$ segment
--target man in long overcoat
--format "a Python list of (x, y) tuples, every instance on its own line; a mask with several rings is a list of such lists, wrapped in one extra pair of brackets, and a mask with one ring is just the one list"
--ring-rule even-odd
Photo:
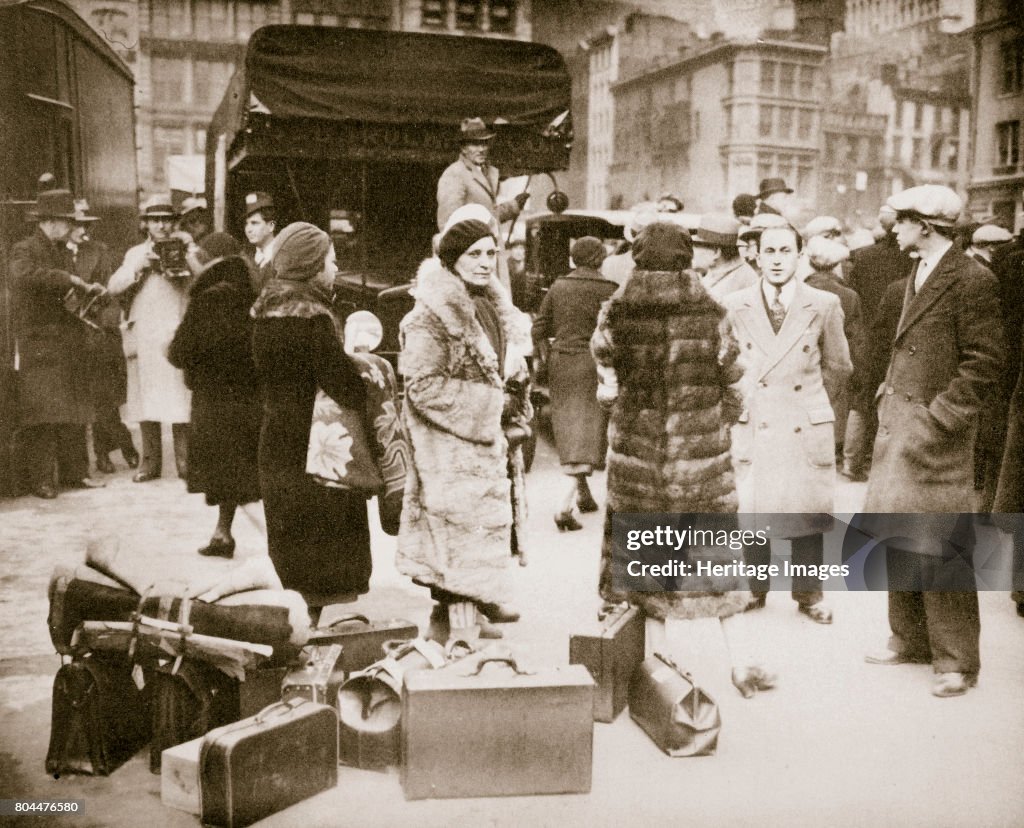
[(96, 484), (88, 478), (88, 458), (77, 448), (84, 445), (84, 430), (93, 415), (85, 358), (88, 326), (65, 308), (64, 299), (70, 294), (103, 293), (102, 285), (90, 285), (71, 272), (65, 244), (75, 216), (74, 196), (67, 190), (57, 189), (41, 192), (31, 214), (38, 226), (32, 235), (11, 247), (10, 270), (14, 286), (15, 328), (19, 377), (19, 423), (26, 450), (33, 494), (49, 500), (57, 496), (56, 482), (75, 488), (93, 488)]
[(968, 515), (973, 511), (973, 451), (980, 407), (998, 379), (1004, 355), (997, 284), (991, 273), (958, 250), (951, 240), (963, 203), (951, 189), (937, 185), (922, 185), (894, 195), (887, 203), (897, 212), (896, 233), (900, 248), (918, 253), (918, 264), (908, 281), (887, 374), (877, 393), (879, 423), (862, 527), (888, 546), (890, 649), (866, 656), (869, 663), (932, 662), (936, 676), (932, 693), (940, 697), (964, 694), (978, 679), (980, 625), (975, 580), (969, 557), (974, 538)]
[[(486, 126), (480, 117), (463, 119), (460, 129), (460, 157), (446, 168), (438, 180), (437, 191), (437, 223), (439, 231), (444, 229), (452, 213), (458, 208), (467, 204), (480, 204), (487, 208), (499, 224), (515, 219), (522, 210), (528, 198), (528, 193), (520, 193), (513, 200), (499, 203), (499, 170), (488, 162), (491, 141), (496, 136)], [(499, 253), (498, 279), (510, 291), (508, 271), (504, 256), (503, 235), (498, 233)]]
[(176, 215), (169, 196), (152, 196), (143, 206), (141, 219), (145, 222), (148, 239), (127, 251), (122, 265), (111, 276), (108, 286), (110, 292), (121, 297), (128, 309), (123, 338), (128, 376), (125, 419), (139, 423), (143, 443), (142, 462), (133, 480), (141, 483), (159, 478), (162, 472), (161, 423), (171, 422), (174, 441), (174, 454), (179, 477), (185, 477), (187, 436), (191, 399), (181, 371), (171, 365), (167, 358), (167, 349), (184, 315), (191, 273), (163, 266), (156, 245), (171, 239)]
[[(832, 527), (835, 475), (834, 420), (829, 390), (840, 387), (849, 377), (853, 368), (843, 327), (843, 314), (839, 297), (799, 282), (795, 277), (801, 245), (800, 235), (790, 226), (765, 229), (760, 235), (758, 262), (762, 276), (756, 285), (727, 295), (723, 300), (739, 342), (744, 410), (732, 431), (732, 448), (740, 513), (770, 516), (769, 537), (793, 540), (792, 563), (801, 566), (820, 566), (823, 562), (823, 533)], [(832, 623), (832, 611), (824, 604), (820, 579), (794, 576), (792, 595), (800, 611), (818, 624)], [(747, 562), (752, 565), (767, 564), (771, 549), (766, 545), (747, 547)], [(759, 606), (763, 606), (768, 582), (750, 581)]]

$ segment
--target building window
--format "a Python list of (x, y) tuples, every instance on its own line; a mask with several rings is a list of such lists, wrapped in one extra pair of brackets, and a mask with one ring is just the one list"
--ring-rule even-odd
[(758, 178), (762, 180), (773, 176), (772, 163), (772, 157), (770, 156), (758, 159)]
[(804, 65), (800, 67), (799, 84), (800, 97), (804, 99), (812, 99), (814, 94), (815, 69), (811, 66)]
[(923, 111), (924, 107), (923, 104), (914, 104), (914, 130), (917, 131), (921, 130), (923, 125)]
[(493, 32), (510, 34), (515, 32), (515, 0), (491, 0), (489, 7), (489, 30)]
[(184, 131), (179, 128), (155, 127), (153, 131), (153, 148), (152, 155), (153, 165), (152, 169), (154, 184), (162, 186), (167, 184), (166, 169), (167, 156), (184, 154), (186, 150), (186, 139)]
[(779, 112), (778, 137), (787, 139), (792, 136), (794, 117), (794, 109), (791, 107), (780, 107)]
[(769, 61), (762, 61), (760, 65), (760, 92), (763, 94), (774, 94), (775, 88), (775, 73), (776, 63)]
[(944, 141), (940, 138), (936, 138), (932, 140), (931, 146), (930, 169), (939, 169), (942, 165), (942, 160)]
[(193, 69), (193, 103), (199, 107), (215, 108), (223, 97), (234, 70), (233, 65), (229, 63), (200, 60), (196, 60)]
[(455, 28), (461, 30), (477, 30), (482, 28), (482, 4), (482, 0), (456, 0), (455, 17)]
[(444, 0), (423, 0), (421, 11), (421, 16), (422, 24), (426, 26), (446, 27), (445, 10), (445, 4)]
[(188, 103), (186, 98), (185, 70), (186, 66), (182, 59), (160, 58), (153, 58), (151, 62), (151, 77), (152, 103), (164, 107), (176, 107)]
[(996, 124), (996, 138), (997, 142), (996, 155), (996, 168), (1014, 168), (1020, 163), (1020, 121), (1009, 121)]
[(759, 129), (761, 137), (768, 137), (772, 135), (773, 123), (773, 107), (762, 105), (759, 111)]
[(150, 17), (153, 36), (163, 38), (175, 38), (190, 34), (190, 13), (188, 0), (150, 0)]
[(959, 140), (952, 140), (947, 143), (948, 148), (947, 161), (947, 169), (951, 172), (957, 172), (959, 165)]
[(787, 63), (780, 64), (779, 77), (779, 95), (782, 97), (794, 97), (795, 65)]
[(1024, 90), (1024, 38), (1020, 38), (1002, 43), (1000, 47), (1001, 65), (1001, 80), (1000, 93), (1005, 94), (1016, 94)]
[(923, 140), (919, 138), (914, 138), (912, 142), (912, 151), (910, 165), (912, 169), (920, 169), (923, 165)]

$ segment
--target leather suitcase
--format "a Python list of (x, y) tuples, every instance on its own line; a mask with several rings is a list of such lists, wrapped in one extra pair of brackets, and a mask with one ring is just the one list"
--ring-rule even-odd
[(531, 673), (520, 670), (512, 658), (484, 651), (434, 671), (416, 671), (405, 676), (402, 716), (402, 786), (407, 799), (503, 796), (589, 792), (591, 787), (593, 726), (593, 680), (586, 668), (579, 664)]
[(247, 718), (257, 714), (266, 707), (282, 700), (282, 683), (290, 671), (290, 667), (277, 667), (263, 666), (255, 669), (247, 670), (245, 678), (239, 685), (239, 718)]
[(627, 704), (630, 679), (635, 669), (644, 660), (645, 646), (645, 625), (643, 613), (636, 608), (624, 604), (604, 608), (598, 616), (598, 626), (591, 631), (571, 636), (569, 644), (569, 663), (585, 665), (596, 682), (594, 697), (594, 720), (607, 723), (614, 721)]
[(203, 739), (199, 761), (201, 816), (203, 824), (231, 828), (246, 826), (337, 785), (338, 733), (337, 716), (333, 708), (300, 698), (293, 698), (268, 707), (255, 716), (212, 731)]
[(61, 667), (54, 681), (50, 740), (45, 763), (46, 771), (52, 775), (70, 774), (107, 776), (138, 752), (150, 740), (151, 724), (146, 692), (139, 688), (133, 679), (131, 662), (123, 656), (103, 654), (85, 656)]
[(315, 702), (334, 706), (337, 700), (337, 693), (345, 678), (340, 662), (343, 649), (340, 644), (306, 646), (303, 651), (304, 665), (288, 672), (280, 684), (280, 698), (284, 700), (297, 696), (303, 697)]
[(721, 725), (720, 713), (714, 700), (694, 682), (692, 675), (678, 667), (671, 659), (658, 652), (643, 661), (634, 673), (629, 692), (630, 716), (666, 754), (675, 757), (710, 755), (715, 752)]
[(381, 660), (384, 655), (384, 644), (388, 641), (406, 641), (419, 637), (419, 627), (409, 621), (399, 619), (371, 622), (365, 615), (351, 614), (341, 617), (326, 627), (316, 629), (311, 633), (308, 643), (319, 645), (338, 643), (343, 646), (341, 667), (347, 674), (364, 669)]

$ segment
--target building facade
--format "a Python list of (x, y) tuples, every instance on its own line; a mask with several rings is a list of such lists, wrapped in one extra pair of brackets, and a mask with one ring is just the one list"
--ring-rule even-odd
[(616, 106), (614, 160), (610, 178), (611, 202), (627, 204), (655, 197), (668, 189), (681, 194), (691, 212), (728, 211), (733, 197), (741, 192), (756, 193), (760, 179), (781, 176), (796, 190), (797, 205), (810, 212), (817, 201), (825, 47), (801, 42), (761, 40), (744, 42), (723, 41), (671, 65), (620, 82), (612, 88)]
[(1009, 228), (1018, 230), (1024, 227), (1022, 196), (1024, 192), (1024, 41), (1024, 4), (1018, 0), (978, 0), (977, 23), (973, 31), (972, 93), (975, 104), (972, 126), (974, 134), (968, 209), (977, 218), (995, 216)]
[(202, 189), (201, 173), (207, 126), (245, 52), (247, 42), (254, 31), (264, 25), (288, 23), (531, 39), (530, 12), (532, 0), (101, 0), (70, 0), (70, 4), (106, 38), (133, 69), (136, 81), (137, 147), (140, 189), (145, 193), (164, 191), (173, 186), (184, 191)]

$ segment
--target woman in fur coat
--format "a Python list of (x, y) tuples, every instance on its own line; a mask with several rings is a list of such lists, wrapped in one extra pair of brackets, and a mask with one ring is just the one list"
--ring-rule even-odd
[[(730, 451), (730, 429), (742, 407), (735, 387), (743, 373), (737, 362), (738, 347), (723, 309), (703, 288), (698, 274), (690, 269), (692, 246), (688, 232), (672, 223), (649, 224), (634, 243), (635, 270), (603, 307), (591, 342), (601, 381), (597, 396), (611, 406), (610, 446), (607, 501), (600, 579), (601, 597), (614, 602), (626, 600), (643, 608), (649, 619), (688, 619), (719, 617), (725, 637), (734, 647), (745, 621), (743, 611), (751, 597), (743, 578), (683, 578), (679, 584), (686, 591), (628, 591), (623, 585), (626, 563), (613, 551), (612, 526), (615, 513), (681, 513), (693, 515), (693, 522), (720, 527), (736, 527), (737, 498)], [(745, 697), (774, 686), (775, 676), (734, 652), (733, 682)], [(741, 554), (726, 547), (689, 547), (688, 556), (693, 566), (698, 559), (729, 563)], [(664, 637), (663, 626), (649, 627), (653, 638)]]
[(501, 637), (500, 631), (486, 623), (518, 620), (518, 614), (502, 605), (510, 596), (509, 572), (512, 555), (522, 550), (522, 478), (510, 464), (503, 422), (512, 427), (528, 410), (525, 362), (521, 356), (529, 342), (529, 319), (516, 309), (495, 276), (497, 242), (486, 223), (465, 219), (446, 229), (439, 242), (437, 258), (426, 261), (418, 273), (415, 308), (402, 320), (399, 368), (404, 378), (405, 402), (403, 413), (410, 435), (413, 463), (407, 481), (398, 543), (397, 568), (430, 590), (437, 604), (431, 616), (431, 636), (441, 640), (477, 627), (481, 637)]
[(200, 555), (232, 558), (235, 546), (231, 531), (237, 505), (260, 501), (257, 467), (257, 455), (261, 413), (258, 385), (251, 354), (252, 322), (249, 312), (254, 299), (248, 262), (240, 255), (240, 244), (226, 233), (209, 233), (200, 243), (191, 263), (196, 274), (185, 315), (168, 349), (168, 362), (184, 371), (185, 385), (192, 393), (187, 491), (205, 494), (207, 504), (219, 506), (219, 519), (209, 543), (198, 551)]
[(311, 425), (317, 388), (332, 398), (340, 406), (363, 411), (367, 394), (357, 366), (344, 351), (341, 324), (330, 305), (336, 267), (334, 249), (327, 234), (310, 224), (300, 222), (287, 226), (277, 238), (274, 265), (276, 277), (267, 282), (254, 306), (253, 358), (263, 392), (263, 414), (258, 457), (260, 487), (266, 516), (269, 554), (284, 587), (302, 593), (315, 625), (324, 606), (351, 601), (368, 590), (372, 566), (366, 497), (362, 493), (319, 485), (306, 470)]

